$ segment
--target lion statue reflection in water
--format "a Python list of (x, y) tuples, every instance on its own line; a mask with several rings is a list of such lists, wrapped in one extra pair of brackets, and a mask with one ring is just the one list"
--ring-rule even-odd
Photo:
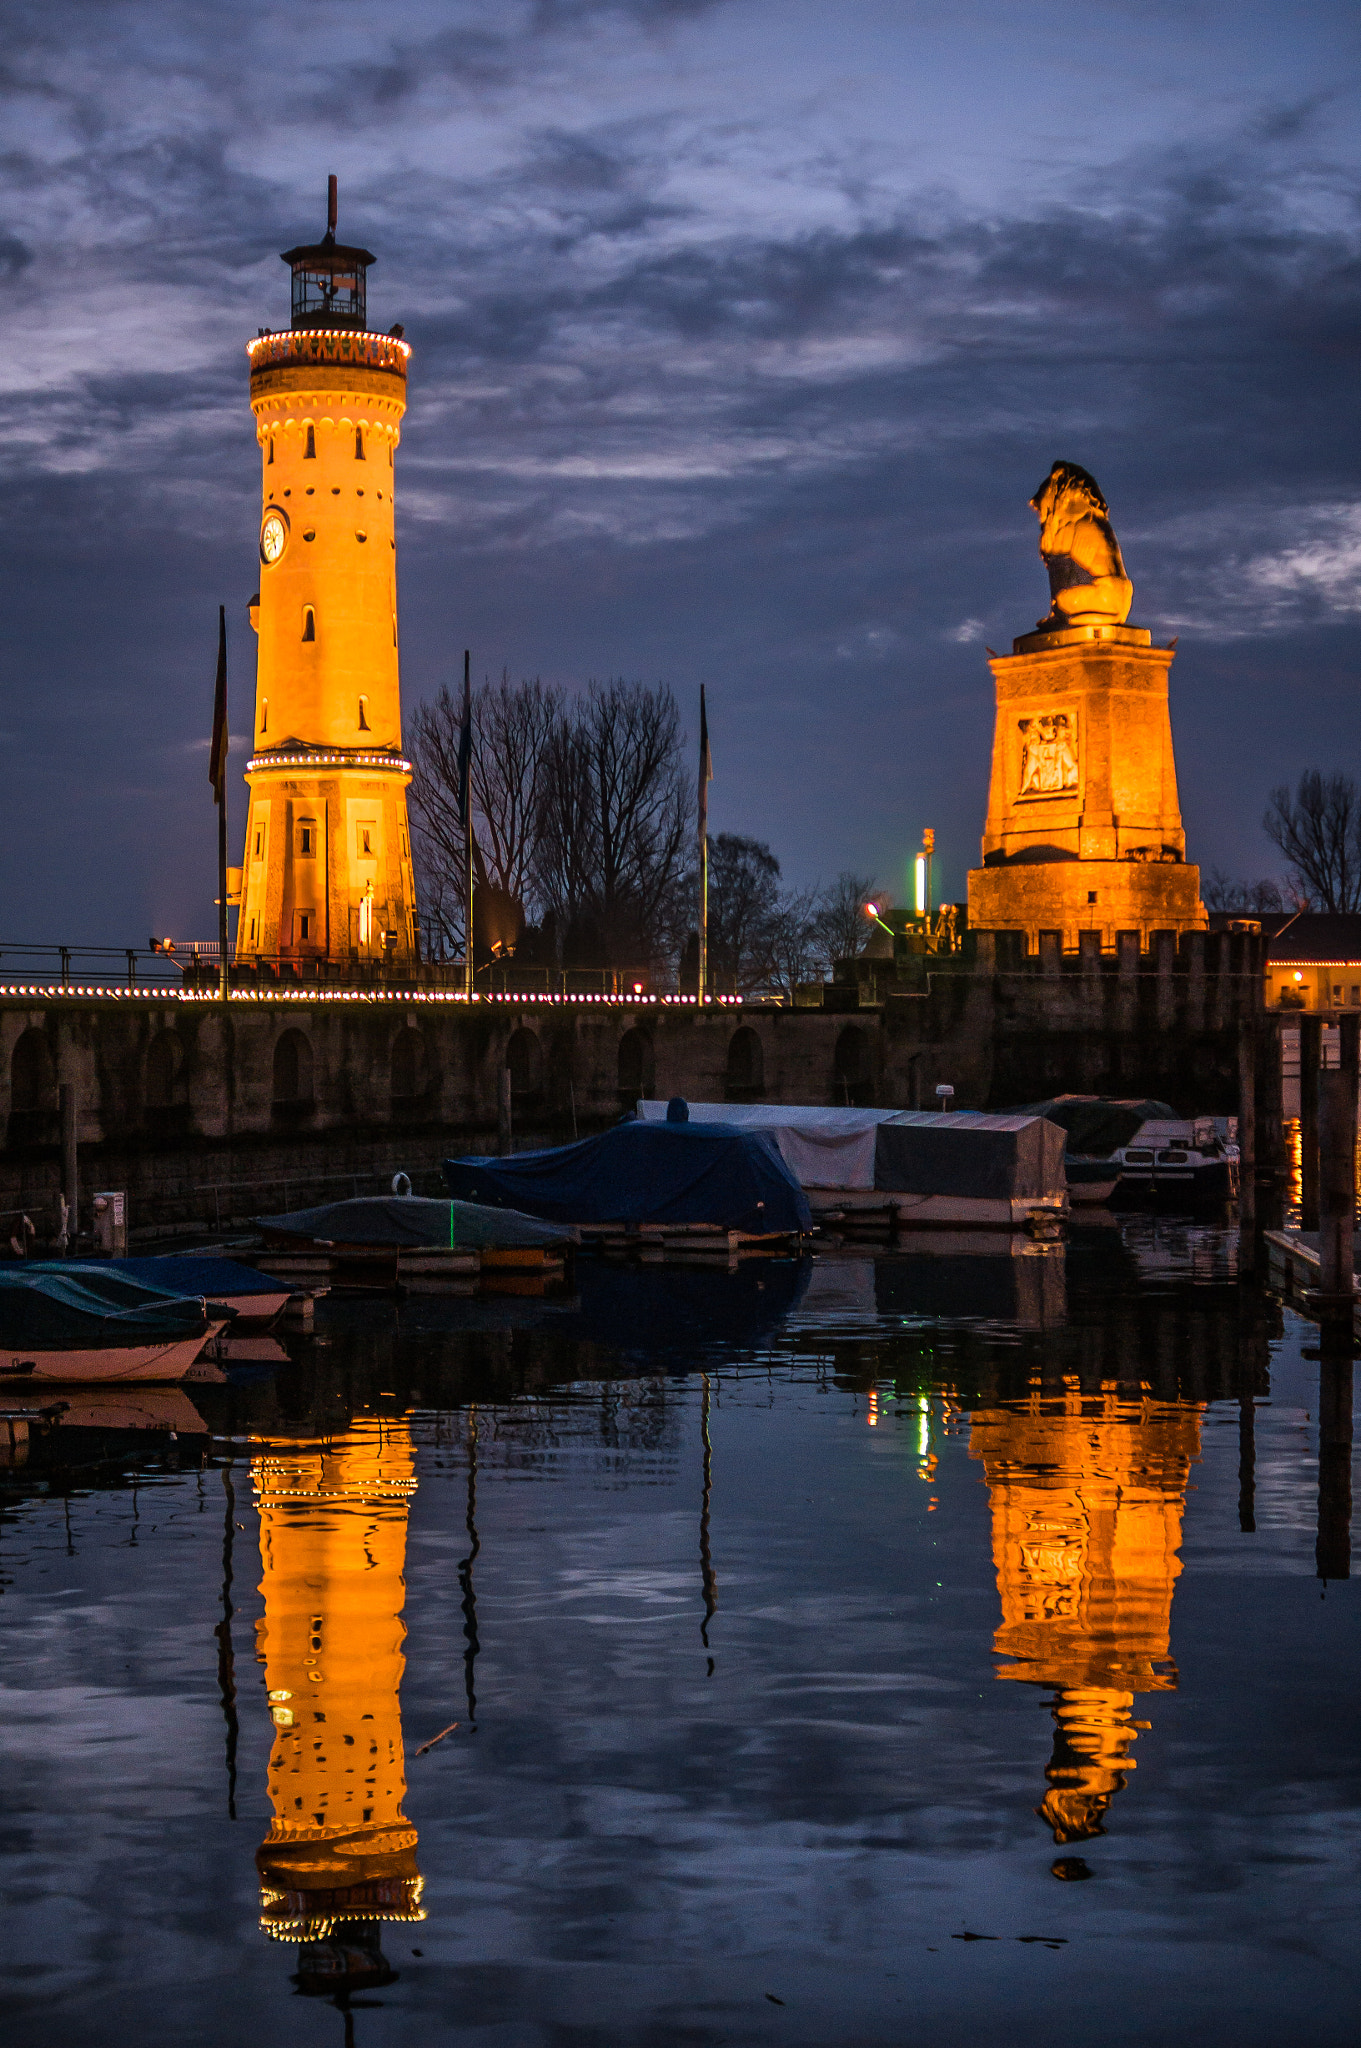
[(1109, 519), (1107, 502), (1093, 477), (1077, 464), (1058, 460), (1030, 503), (1040, 520), (1040, 552), (1050, 575), (1051, 613), (1037, 624), (1039, 632), (1057, 631), (1076, 626), (1105, 626), (1125, 624), (1131, 607), (1133, 587), (1125, 572), (1120, 548)]

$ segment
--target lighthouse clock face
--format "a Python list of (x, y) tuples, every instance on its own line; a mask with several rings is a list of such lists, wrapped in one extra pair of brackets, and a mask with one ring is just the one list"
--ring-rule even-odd
[(273, 564), (279, 560), (287, 543), (288, 531), (283, 515), (272, 508), (266, 515), (262, 525), (260, 539), (260, 550), (263, 561), (267, 564)]

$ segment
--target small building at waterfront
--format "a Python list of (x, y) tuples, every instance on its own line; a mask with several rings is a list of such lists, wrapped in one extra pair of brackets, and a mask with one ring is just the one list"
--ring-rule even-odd
[[(1361, 1008), (1361, 914), (1305, 912), (1267, 914), (1253, 920), (1265, 938), (1265, 1001), (1269, 1007), (1311, 1010)], [(1243, 919), (1233, 920), (1241, 928)]]

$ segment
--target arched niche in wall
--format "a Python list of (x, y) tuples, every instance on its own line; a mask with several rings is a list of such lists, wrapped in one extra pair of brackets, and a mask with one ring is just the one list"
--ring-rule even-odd
[(314, 1103), (313, 1053), (309, 1039), (300, 1029), (290, 1028), (282, 1033), (276, 1042), (273, 1059), (273, 1107), (280, 1112), (297, 1114), (309, 1111)]
[(634, 1026), (623, 1034), (618, 1047), (617, 1064), (617, 1086), (622, 1107), (632, 1107), (640, 1099), (652, 1099), (655, 1093), (655, 1063), (653, 1042), (650, 1034)]
[(834, 1051), (832, 1101), (839, 1106), (867, 1106), (872, 1102), (873, 1088), (872, 1050), (869, 1035), (861, 1025), (846, 1025), (839, 1034)]
[(513, 1032), (508, 1043), (505, 1062), (510, 1074), (512, 1103), (525, 1103), (539, 1094), (542, 1086), (542, 1053), (540, 1043), (534, 1032), (523, 1026)]
[(185, 1053), (183, 1044), (177, 1032), (168, 1028), (158, 1032), (149, 1045), (146, 1058), (145, 1103), (149, 1112), (163, 1112), (181, 1107), (186, 1101)]
[(764, 1054), (760, 1037), (752, 1026), (742, 1026), (733, 1035), (729, 1043), (725, 1078), (727, 1099), (736, 1101), (757, 1099), (764, 1091)]

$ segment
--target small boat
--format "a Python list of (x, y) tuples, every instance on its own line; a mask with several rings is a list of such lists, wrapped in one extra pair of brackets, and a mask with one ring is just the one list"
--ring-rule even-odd
[(166, 1255), (114, 1259), (99, 1262), (101, 1269), (119, 1273), (127, 1278), (179, 1296), (202, 1296), (210, 1305), (221, 1304), (233, 1311), (233, 1334), (250, 1329), (267, 1329), (278, 1319), (288, 1301), (291, 1291), (278, 1280), (238, 1260), (198, 1253), (179, 1253)]
[(1239, 1147), (1216, 1129), (1216, 1119), (1204, 1118), (1191, 1120), (1165, 1119), (1145, 1121), (1132, 1143), (1117, 1149), (1113, 1157), (1121, 1167), (1117, 1195), (1150, 1198), (1159, 1204), (1178, 1208), (1215, 1206), (1237, 1199), (1239, 1188)]
[(7, 1385), (44, 1383), (180, 1382), (211, 1339), (231, 1320), (230, 1311), (215, 1306), (211, 1313), (202, 1297), (183, 1297), (137, 1282), (90, 1262), (40, 1262), (0, 1269), (0, 1377)]
[(1238, 1190), (1238, 1146), (1233, 1142), (1236, 1120), (1207, 1117), (1182, 1120), (1168, 1103), (1150, 1098), (1110, 1098), (1067, 1094), (1025, 1107), (1059, 1125), (1067, 1134), (1066, 1170), (1071, 1200), (1075, 1206), (1152, 1200), (1178, 1208), (1211, 1206), (1236, 1198)]
[(500, 1267), (529, 1268), (540, 1278), (559, 1280), (579, 1238), (575, 1230), (510, 1210), (454, 1200), (397, 1195), (355, 1198), (279, 1216), (256, 1218), (267, 1248), (257, 1256), (261, 1268), (294, 1285), (323, 1283), (372, 1291), (458, 1292), (476, 1288), (480, 1276)]

